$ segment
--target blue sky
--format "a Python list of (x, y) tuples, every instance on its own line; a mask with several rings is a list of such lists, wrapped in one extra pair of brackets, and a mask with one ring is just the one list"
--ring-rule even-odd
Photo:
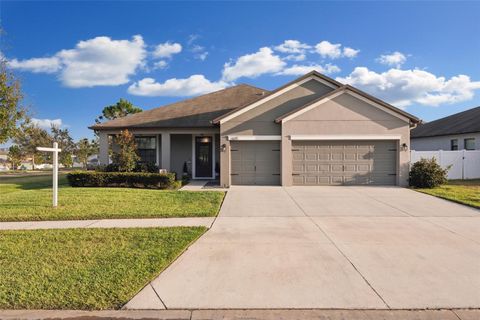
[(273, 89), (311, 69), (315, 69), (341, 81), (350, 83), (428, 121), (480, 105), (480, 2), (254, 2), (83, 2), (42, 2), (0, 1), (1, 26), (7, 33), (1, 37), (1, 51), (22, 81), (26, 100), (39, 124), (44, 125), (54, 120), (69, 128), (76, 139), (93, 134), (87, 128), (104, 107), (123, 97), (146, 110), (188, 97), (240, 83), (247, 83), (267, 89)]

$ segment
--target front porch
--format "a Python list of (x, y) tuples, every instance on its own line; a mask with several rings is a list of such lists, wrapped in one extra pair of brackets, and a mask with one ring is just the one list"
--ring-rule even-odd
[[(155, 130), (129, 129), (134, 135), (137, 143), (138, 153), (142, 162), (147, 162), (154, 163), (160, 168), (177, 174), (177, 180), (182, 177), (184, 170), (184, 165), (186, 164), (188, 174), (194, 179), (215, 179), (219, 177), (220, 169), (220, 136), (218, 131), (214, 128), (207, 129), (183, 130)], [(112, 142), (112, 137), (121, 131), (102, 131), (98, 132), (99, 140), (99, 164), (106, 165), (110, 163), (109, 150), (115, 150), (116, 146)]]

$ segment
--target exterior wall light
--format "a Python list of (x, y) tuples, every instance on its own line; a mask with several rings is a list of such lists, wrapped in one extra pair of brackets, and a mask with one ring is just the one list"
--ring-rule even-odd
[(401, 150), (403, 151), (407, 151), (408, 149), (408, 145), (405, 143), (404, 142), (401, 146)]
[(221, 151), (224, 152), (226, 151), (226, 144), (222, 144), (221, 147)]

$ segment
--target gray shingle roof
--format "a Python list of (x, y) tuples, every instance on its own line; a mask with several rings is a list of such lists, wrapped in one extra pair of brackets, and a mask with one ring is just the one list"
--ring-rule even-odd
[(90, 128), (95, 130), (129, 128), (165, 128), (169, 127), (184, 128), (209, 127), (213, 126), (212, 120), (232, 110), (260, 99), (270, 91), (245, 84), (241, 84), (235, 86), (193, 98), (181, 101), (164, 106), (145, 111), (91, 126)]
[(480, 132), (480, 107), (476, 107), (453, 115), (420, 125), (411, 131), (411, 138), (429, 137), (438, 136), (457, 134)]

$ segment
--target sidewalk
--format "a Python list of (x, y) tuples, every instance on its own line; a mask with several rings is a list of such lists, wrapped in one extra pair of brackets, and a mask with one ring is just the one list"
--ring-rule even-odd
[(36, 221), (14, 222), (0, 222), (0, 230), (22, 230), (45, 229), (56, 229), (79, 228), (135, 228), (164, 227), (187, 226), (202, 226), (210, 228), (215, 218), (216, 217), (191, 217), (187, 218), (158, 218), (136, 219), (109, 219), (87, 220), (73, 220), (51, 221)]
[(450, 310), (332, 310), (325, 309), (291, 310), (273, 309), (273, 310), (179, 310), (145, 311), (80, 311), (60, 310), (56, 311), (46, 310), (24, 310), (0, 311), (0, 319), (23, 319), (27, 320), (40, 319), (74, 319), (78, 320), (85, 319), (163, 319), (193, 320), (226, 319), (234, 320), (236, 319), (263, 320), (280, 320), (284, 319), (295, 320), (403, 320), (469, 320), (480, 319), (480, 310), (462, 310), (460, 309)]

